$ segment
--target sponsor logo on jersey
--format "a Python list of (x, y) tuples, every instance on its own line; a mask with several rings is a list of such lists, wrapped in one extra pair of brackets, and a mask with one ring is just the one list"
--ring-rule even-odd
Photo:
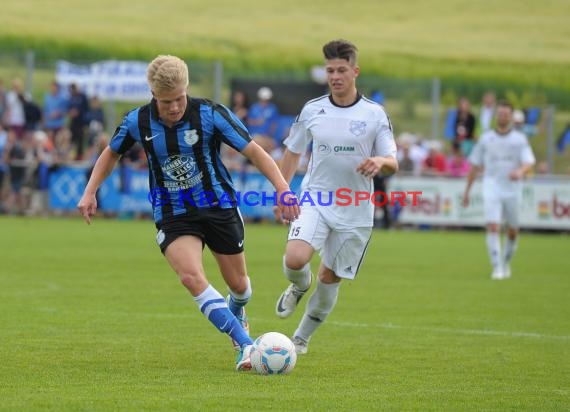
[(317, 153), (320, 155), (326, 155), (330, 154), (332, 150), (330, 146), (328, 144), (324, 143), (319, 143), (317, 149)]
[(203, 174), (202, 172), (196, 173), (197, 169), (196, 163), (191, 157), (182, 155), (175, 155), (168, 157), (162, 166), (163, 172), (171, 178), (175, 182), (170, 182), (168, 181), (164, 182), (164, 186), (168, 189), (172, 189), (176, 190), (181, 189), (186, 189), (194, 186), (201, 181)]
[(333, 147), (334, 152), (338, 154), (353, 154), (357, 151), (356, 150), (355, 146), (347, 146), (339, 145)]

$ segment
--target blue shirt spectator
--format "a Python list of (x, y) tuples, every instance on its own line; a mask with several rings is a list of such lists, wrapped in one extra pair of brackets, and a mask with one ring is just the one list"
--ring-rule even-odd
[(46, 130), (55, 132), (64, 127), (69, 106), (67, 97), (61, 90), (59, 85), (54, 81), (51, 85), (49, 93), (44, 96), (44, 126)]
[(247, 126), (249, 131), (252, 136), (260, 135), (274, 138), (277, 120), (279, 116), (279, 111), (276, 105), (270, 101), (272, 100), (273, 94), (270, 88), (266, 87), (259, 88), (258, 95), (259, 100), (250, 107), (247, 118)]

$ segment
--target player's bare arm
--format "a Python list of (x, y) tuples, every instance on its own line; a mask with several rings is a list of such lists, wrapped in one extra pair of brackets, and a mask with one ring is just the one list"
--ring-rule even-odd
[(90, 224), (91, 220), (91, 216), (94, 216), (97, 208), (96, 193), (99, 187), (112, 171), (120, 157), (120, 155), (114, 152), (108, 147), (106, 147), (101, 154), (95, 165), (88, 183), (87, 184), (84, 193), (77, 206), (80, 212), (87, 224)]
[(287, 183), (291, 184), (290, 183), (297, 169), (301, 155), (301, 154), (291, 152), (287, 147), (284, 152), (283, 157), (280, 163), (281, 167), (280, 168), (283, 176)]
[[(297, 169), (301, 154), (299, 154), (292, 152), (287, 148), (286, 148), (280, 163), (280, 169), (283, 176), (286, 181), (289, 185)], [(274, 216), (276, 221), (284, 224), (288, 224), (290, 222), (286, 219), (285, 219), (279, 207), (274, 206), (273, 210)]]
[(479, 166), (471, 165), (471, 168), (467, 177), (467, 181), (463, 197), (463, 199), (462, 203), (463, 207), (468, 207), (469, 205), (469, 194), (472, 186), (475, 179), (482, 169)]
[(284, 218), (290, 221), (296, 220), (300, 213), (300, 210), (296, 196), (291, 190), (286, 180), (283, 176), (275, 162), (257, 143), (251, 141), (242, 152), (274, 186), (277, 192), (278, 202), (278, 206)]
[(383, 175), (391, 175), (397, 172), (399, 167), (397, 159), (391, 156), (384, 157), (380, 156), (372, 157), (366, 159), (360, 163), (356, 170), (359, 173), (371, 179), (372, 178), (380, 173)]

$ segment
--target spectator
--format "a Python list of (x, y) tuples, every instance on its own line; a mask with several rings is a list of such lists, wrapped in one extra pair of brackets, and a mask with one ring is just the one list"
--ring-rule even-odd
[(280, 146), (281, 142), (275, 142), (275, 132), (277, 125), (277, 121), (279, 114), (277, 106), (271, 100), (273, 96), (272, 90), (267, 87), (263, 87), (258, 90), (257, 96), (259, 100), (251, 106), (248, 113), (247, 122), (248, 129), (253, 138), (267, 153), (271, 153), (274, 149)]
[(62, 128), (55, 136), (55, 141), (54, 164), (56, 167), (61, 165), (65, 165), (72, 161), (72, 153), (73, 151), (71, 133), (68, 128)]
[(18, 138), (15, 130), (8, 131), (8, 138), (5, 150), (5, 161), (8, 166), (10, 181), (10, 191), (7, 202), (7, 212), (20, 215), (24, 214), (25, 208), (25, 199), (23, 193), (23, 189), (27, 174), (28, 167), (31, 165), (24, 139)]
[(455, 140), (459, 142), (466, 140), (474, 140), (475, 117), (471, 111), (470, 103), (467, 98), (464, 97), (459, 100), (458, 105), (458, 109), (457, 116), (455, 124)]
[(241, 90), (237, 90), (233, 92), (232, 100), (231, 109), (234, 114), (246, 125), (248, 116), (249, 109), (249, 105), (246, 94)]
[(384, 95), (381, 91), (377, 90), (374, 90), (371, 92), (370, 99), (373, 101), (379, 104), (384, 105), (385, 99)]
[(4, 182), (7, 171), (7, 166), (5, 160), (5, 149), (7, 144), (8, 138), (8, 133), (3, 127), (2, 123), (0, 121), (0, 214), (4, 213), (4, 207), (3, 203), (4, 197)]
[(6, 95), (6, 107), (4, 113), (4, 123), (8, 129), (14, 132), (16, 138), (20, 139), (24, 138), (25, 115), (23, 102), (25, 101), (22, 81), (18, 78), (15, 78), (12, 83), (12, 88)]
[(415, 163), (411, 157), (410, 148), (410, 142), (404, 142), (400, 147), (401, 151), (398, 151), (399, 157), (400, 157), (399, 162), (399, 174), (410, 175), (414, 174), (415, 168)]
[(30, 200), (30, 206), (28, 212), (31, 215), (47, 215), (48, 209), (48, 191), (49, 175), (50, 169), (53, 163), (54, 148), (49, 139), (47, 133), (40, 130), (34, 133), (33, 138), (33, 151), (35, 163), (32, 178), (32, 192)]
[(495, 115), (496, 105), (496, 94), (492, 91), (487, 91), (483, 96), (479, 116), (479, 122), (480, 134), (493, 128), (493, 123)]
[(52, 81), (50, 88), (50, 92), (45, 95), (44, 100), (43, 116), (44, 124), (44, 128), (48, 135), (53, 137), (59, 130), (65, 126), (65, 122), (68, 109), (68, 99), (62, 91), (59, 85), (56, 81)]
[(470, 169), (470, 165), (461, 148), (460, 144), (455, 141), (452, 145), (452, 152), (447, 162), (448, 173), (450, 177), (463, 177), (468, 175)]
[[(428, 154), (428, 149), (423, 144), (420, 138), (415, 135), (405, 132), (398, 137), (398, 144), (402, 147), (408, 147), (407, 154), (411, 162), (406, 161), (405, 170), (410, 171), (410, 163), (413, 168), (411, 171), (414, 175), (419, 175), (421, 172), (421, 167)], [(397, 155), (399, 164), (404, 158), (404, 152), (399, 150)], [(400, 171), (401, 170), (401, 163), (400, 166)]]
[(85, 123), (88, 128), (88, 145), (89, 147), (93, 146), (96, 142), (96, 140), (99, 136), (105, 129), (105, 116), (101, 100), (97, 96), (93, 96), (89, 101), (89, 105), (88, 110), (85, 115)]
[(24, 116), (25, 120), (24, 127), (24, 132), (26, 136), (30, 138), (29, 140), (33, 140), (33, 133), (39, 129), (42, 121), (42, 110), (40, 106), (32, 100), (32, 97), (27, 95), (21, 95), (22, 102), (24, 109)]
[(2, 79), (0, 79), (0, 126), (1, 126), (3, 122), (4, 112), (6, 108), (6, 93), (4, 83)]
[(536, 174), (539, 175), (546, 175), (550, 174), (550, 168), (547, 162), (545, 161), (539, 161), (536, 166)]
[(525, 115), (523, 111), (521, 110), (515, 110), (513, 113), (513, 128), (523, 133), (525, 133)]
[(445, 156), (441, 150), (441, 143), (438, 141), (433, 140), (433, 141), (428, 142), (427, 146), (429, 151), (427, 156), (424, 160), (422, 164), (422, 174), (429, 176), (441, 176), (447, 174), (447, 162)]
[(75, 160), (82, 160), (84, 148), (84, 140), (85, 118), (87, 112), (89, 108), (87, 97), (79, 88), (75, 83), (70, 84), (69, 113), (70, 122), (69, 125), (71, 133), (71, 139), (72, 143), (75, 147)]

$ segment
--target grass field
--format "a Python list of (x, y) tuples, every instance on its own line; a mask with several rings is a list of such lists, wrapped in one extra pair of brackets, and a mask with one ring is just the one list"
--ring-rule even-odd
[[(567, 236), (524, 233), (513, 267), (513, 279), (500, 282), (490, 280), (483, 233), (390, 231), (376, 231), (364, 265), (356, 281), (343, 283), (337, 308), (314, 337), (308, 354), (300, 358), (291, 376), (266, 377), (233, 372), (234, 355), (228, 339), (214, 330), (178, 282), (154, 244), (154, 230), (151, 222), (97, 220), (89, 227), (78, 219), (23, 219), (1, 217), (0, 248), (0, 411), (208, 410), (349, 410), (505, 410), (554, 411), (567, 410), (570, 402), (570, 285)], [(274, 302), (286, 284), (279, 268), (284, 243), (284, 227), (248, 224), (246, 243), (249, 271), (254, 287), (254, 297), (248, 306), (254, 336), (273, 329), (290, 335), (301, 314), (283, 321), (273, 315)], [(211, 280), (220, 290), (225, 290), (209, 253), (205, 254), (205, 266)]]

